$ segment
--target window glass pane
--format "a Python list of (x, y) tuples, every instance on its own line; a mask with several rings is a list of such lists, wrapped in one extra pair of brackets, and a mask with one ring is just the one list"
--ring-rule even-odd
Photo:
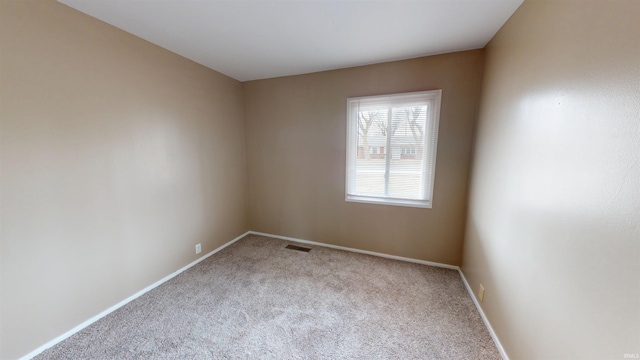
[(392, 109), (392, 125), (389, 130), (391, 135), (391, 159), (389, 169), (390, 173), (388, 191), (388, 196), (396, 198), (424, 199), (423, 180), (424, 163), (422, 157), (424, 140), (424, 133), (426, 125), (427, 106), (412, 106), (410, 107), (397, 107)]
[(361, 111), (357, 113), (358, 119), (358, 144), (356, 164), (356, 193), (377, 196), (385, 196), (385, 155), (379, 153), (378, 149), (386, 147), (387, 140), (385, 130), (387, 114), (387, 110), (377, 110), (373, 111)]

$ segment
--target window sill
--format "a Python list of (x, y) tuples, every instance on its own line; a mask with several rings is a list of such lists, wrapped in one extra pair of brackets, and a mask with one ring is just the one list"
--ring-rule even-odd
[(348, 202), (353, 202), (373, 204), (386, 205), (407, 207), (428, 208), (432, 208), (431, 200), (414, 200), (408, 199), (386, 198), (375, 197), (358, 195), (347, 195), (345, 199)]

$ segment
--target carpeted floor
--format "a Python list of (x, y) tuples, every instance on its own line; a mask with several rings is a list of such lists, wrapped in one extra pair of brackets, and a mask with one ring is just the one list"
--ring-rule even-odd
[(456, 271), (314, 246), (309, 253), (284, 248), (289, 242), (253, 235), (249, 235), (41, 354), (37, 359), (389, 359), (501, 359), (499, 354), (460, 278)]

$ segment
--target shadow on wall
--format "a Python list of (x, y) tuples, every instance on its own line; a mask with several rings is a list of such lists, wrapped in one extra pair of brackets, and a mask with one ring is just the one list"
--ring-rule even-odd
[[(503, 319), (495, 316), (506, 312), (509, 299), (509, 293), (495, 285), (500, 282), (494, 280), (498, 275), (499, 270), (494, 267), (489, 259), (490, 253), (486, 247), (490, 244), (485, 240), (488, 235), (486, 233), (481, 233), (481, 229), (470, 212), (466, 226), (465, 242), (463, 250), (464, 252), (461, 269), (482, 309), (489, 320), (494, 331), (497, 329), (509, 329), (509, 325), (504, 323)], [(504, 331), (504, 333), (495, 333), (502, 343), (510, 343), (509, 335), (511, 331)], [(481, 304), (478, 297), (479, 287), (481, 283), (485, 290), (483, 302)], [(472, 253), (474, 257), (466, 256), (467, 252)], [(482, 268), (482, 274), (477, 270)]]
[[(500, 219), (502, 226), (499, 233), (486, 224), (482, 226), (470, 210), (467, 228), (463, 271), (477, 297), (479, 282), (487, 289), (482, 307), (503, 344), (514, 344), (515, 339), (530, 339), (525, 343), (517, 343), (518, 354), (531, 354), (531, 358), (542, 358), (564, 354), (571, 357), (586, 344), (599, 343), (608, 344), (608, 349), (620, 349), (620, 354), (590, 354), (596, 358), (620, 356), (637, 340), (633, 338), (637, 332), (637, 324), (629, 319), (640, 319), (640, 310), (635, 305), (640, 293), (640, 284), (633, 282), (638, 272), (632, 272), (639, 248), (631, 230), (628, 237), (612, 237), (611, 234), (620, 233), (620, 227), (605, 216), (596, 217), (548, 208), (512, 205), (512, 210), (507, 217)], [(621, 332), (628, 334), (627, 338), (613, 335), (620, 332), (620, 327), (627, 327)], [(562, 341), (552, 340), (558, 336), (567, 338)], [(506, 353), (515, 354), (507, 347)]]

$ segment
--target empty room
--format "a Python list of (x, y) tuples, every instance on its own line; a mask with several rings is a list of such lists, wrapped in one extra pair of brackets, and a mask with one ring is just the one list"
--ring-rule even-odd
[(0, 359), (640, 359), (640, 0), (211, 0), (0, 0)]

